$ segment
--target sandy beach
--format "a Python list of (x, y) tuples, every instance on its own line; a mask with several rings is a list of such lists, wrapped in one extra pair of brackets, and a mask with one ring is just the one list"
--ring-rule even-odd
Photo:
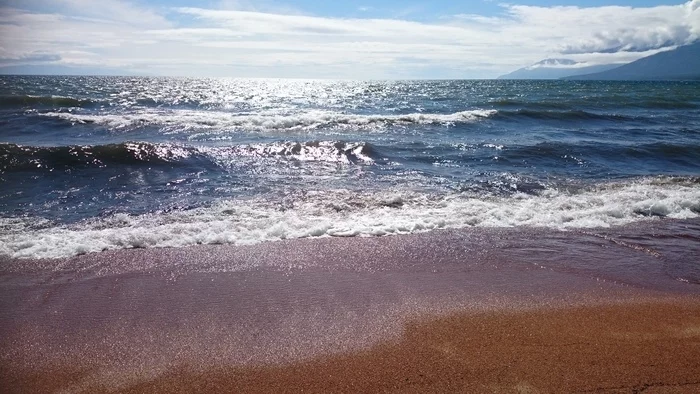
[(408, 323), (400, 337), (363, 350), (299, 362), (267, 366), (238, 365), (206, 367), (184, 363), (157, 372), (141, 369), (141, 375), (132, 376), (129, 370), (107, 372), (65, 363), (35, 370), (15, 369), (5, 360), (2, 371), (3, 386), (10, 392), (218, 392), (488, 392), (521, 393), (556, 392), (631, 393), (694, 393), (700, 389), (700, 301), (666, 299), (611, 306), (595, 306), (523, 312), (493, 312), (460, 314)]
[[(525, 392), (697, 392), (700, 388), (700, 302), (696, 285), (670, 275), (696, 242), (694, 238), (661, 236), (697, 224), (665, 222), (642, 230), (655, 233), (655, 241), (642, 241), (639, 229), (573, 233), (544, 230), (474, 229), (377, 238), (332, 238), (295, 240), (236, 247), (223, 245), (182, 248), (120, 250), (54, 260), (5, 260), (0, 273), (0, 381), (7, 392)], [(631, 248), (628, 239), (638, 240)]]
[(592, 307), (519, 313), (460, 314), (426, 322), (409, 324), (401, 339), (360, 352), (278, 367), (256, 368), (229, 368), (200, 372), (183, 369), (170, 372), (151, 381), (129, 388), (126, 392), (192, 392), (196, 391), (269, 392), (511, 392), (524, 393), (549, 392), (603, 392), (608, 393), (665, 392), (699, 392), (700, 382), (700, 303), (696, 302), (653, 302), (611, 307)]

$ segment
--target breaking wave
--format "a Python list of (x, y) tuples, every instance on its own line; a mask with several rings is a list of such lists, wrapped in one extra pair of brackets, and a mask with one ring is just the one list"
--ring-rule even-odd
[(205, 208), (139, 215), (118, 214), (104, 218), (94, 218), (78, 224), (37, 229), (17, 218), (0, 219), (4, 234), (0, 235), (0, 255), (18, 258), (55, 258), (114, 249), (150, 247), (176, 247), (200, 244), (230, 244), (237, 245), (296, 238), (330, 236), (378, 236), (412, 233), (446, 228), (531, 226), (565, 229), (607, 227), (660, 217), (684, 219), (700, 217), (700, 179), (657, 177), (628, 182), (602, 184), (576, 190), (545, 189), (536, 194), (517, 193), (510, 196), (483, 196), (467, 193), (437, 196), (421, 193), (391, 191), (368, 193), (337, 190), (308, 192), (283, 205), (265, 198), (219, 202)]
[(225, 147), (197, 147), (174, 144), (138, 142), (90, 146), (33, 147), (10, 144), (0, 144), (0, 173), (23, 171), (48, 171), (59, 170), (63, 171), (81, 168), (102, 167), (117, 165), (142, 165), (151, 166), (156, 165), (185, 166), (190, 165), (200, 167), (214, 166), (228, 159), (238, 157), (280, 158), (304, 161), (317, 161), (350, 164), (370, 164), (374, 162), (375, 149), (367, 142), (324, 141), (296, 142), (286, 141), (273, 143), (240, 145)]
[(446, 114), (426, 113), (417, 113), (390, 115), (376, 115), (350, 114), (322, 111), (314, 111), (291, 115), (269, 114), (252, 114), (206, 111), (180, 110), (168, 110), (160, 111), (150, 110), (137, 113), (82, 114), (69, 112), (46, 112), (38, 115), (56, 118), (75, 124), (96, 124), (112, 129), (131, 129), (146, 126), (170, 126), (185, 129), (208, 128), (229, 128), (249, 130), (305, 130), (344, 125), (362, 127), (378, 125), (407, 124), (445, 124), (468, 123), (497, 114), (495, 110), (470, 110)]

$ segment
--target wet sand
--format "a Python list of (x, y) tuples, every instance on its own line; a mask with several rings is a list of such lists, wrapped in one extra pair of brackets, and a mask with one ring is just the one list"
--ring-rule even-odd
[(154, 377), (146, 374), (128, 384), (111, 385), (115, 375), (96, 375), (94, 370), (63, 364), (47, 369), (17, 371), (3, 367), (3, 386), (10, 392), (54, 392), (60, 389), (78, 392), (106, 392), (116, 390), (122, 392), (318, 392), (502, 392), (525, 393), (550, 392), (657, 393), (696, 393), (700, 388), (700, 302), (684, 300), (658, 300), (623, 305), (578, 307), (522, 312), (487, 312), (452, 315), (440, 318), (408, 323), (404, 332), (399, 338), (380, 343), (368, 349), (298, 362), (267, 366), (248, 366), (234, 365), (203, 368), (199, 365), (180, 364), (160, 371)]
[(661, 227), (605, 233), (507, 230), (448, 231), (386, 238), (316, 239), (289, 241), (241, 247), (207, 246), (178, 249), (149, 249), (114, 251), (60, 260), (2, 261), (0, 265), (0, 386), (7, 392), (552, 392), (698, 392), (700, 386), (700, 299), (697, 283), (677, 279), (677, 274), (694, 279), (694, 248), (698, 248), (697, 224), (669, 223)]

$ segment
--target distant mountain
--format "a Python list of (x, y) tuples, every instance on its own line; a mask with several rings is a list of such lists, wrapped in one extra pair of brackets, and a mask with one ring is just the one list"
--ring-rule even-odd
[(498, 79), (559, 79), (565, 77), (583, 74), (589, 74), (609, 70), (618, 67), (619, 64), (587, 66), (570, 59), (546, 59), (527, 67), (522, 68), (511, 73), (499, 77)]
[(679, 47), (674, 50), (659, 53), (607, 71), (565, 77), (564, 79), (579, 80), (700, 80), (700, 42), (693, 44)]

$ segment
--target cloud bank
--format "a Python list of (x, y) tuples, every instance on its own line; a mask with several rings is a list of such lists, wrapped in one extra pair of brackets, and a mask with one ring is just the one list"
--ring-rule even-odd
[(217, 3), (217, 7), (154, 7), (143, 3), (114, 0), (103, 0), (98, 4), (87, 0), (5, 1), (0, 10), (0, 63), (13, 65), (52, 64), (65, 66), (122, 69), (128, 74), (252, 77), (355, 78), (484, 78), (493, 77), (548, 57), (566, 57), (587, 65), (632, 61), (643, 56), (696, 41), (700, 36), (700, 0), (694, 0), (674, 6), (639, 7), (541, 7), (510, 4), (501, 5), (501, 14), (494, 16), (468, 14), (435, 15), (430, 22), (405, 19), (373, 19), (369, 8), (364, 18), (334, 18), (300, 13), (287, 6), (270, 3), (264, 8), (253, 7), (251, 2), (229, 1)]

